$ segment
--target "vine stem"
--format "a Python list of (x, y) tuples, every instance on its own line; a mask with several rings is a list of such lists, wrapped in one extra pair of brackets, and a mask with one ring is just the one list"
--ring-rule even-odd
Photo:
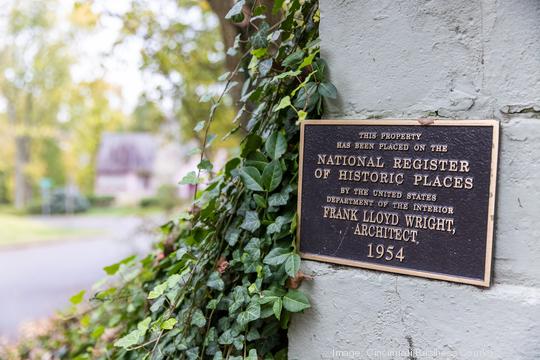
[(130, 351), (138, 349), (143, 348), (155, 342), (158, 342), (161, 335), (161, 333), (158, 337), (142, 344), (138, 345), (134, 347), (129, 348), (126, 350)]
[(162, 329), (159, 334), (157, 339), (152, 349), (151, 353), (152, 355), (155, 351), (159, 342), (164, 331), (163, 329)]
[[(205, 337), (206, 337), (208, 333), (210, 328), (211, 322), (215, 309), (212, 309), (209, 316), (208, 316), (206, 329), (205, 333)], [(206, 343), (203, 343), (203, 345), (201, 351), (200, 358), (203, 359), (204, 355), (204, 351), (206, 347)]]
[[(250, 52), (250, 49), (241, 56), (234, 70), (229, 74), (225, 87), (218, 98), (216, 102), (213, 103), (210, 113), (209, 117), (206, 122), (205, 130), (204, 135), (203, 142), (201, 146), (201, 154), (199, 160), (200, 164), (204, 158), (207, 144), (209, 131), (211, 124), (215, 117), (215, 113), (217, 109), (221, 103), (224, 96), (232, 87), (230, 87), (233, 78), (237, 75), (241, 65), (242, 61)], [(194, 204), (197, 198), (198, 186), (200, 182), (201, 170), (199, 166), (197, 168), (197, 174), (195, 187), (193, 197), (193, 202)]]

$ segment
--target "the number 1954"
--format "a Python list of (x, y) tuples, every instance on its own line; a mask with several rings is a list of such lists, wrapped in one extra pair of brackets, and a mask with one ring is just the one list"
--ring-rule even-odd
[(386, 247), (382, 244), (373, 245), (375, 244), (369, 242), (368, 247), (368, 253), (367, 258), (374, 258), (379, 259), (384, 258), (384, 260), (389, 261), (396, 259), (402, 262), (405, 258), (402, 246), (396, 253), (394, 245), (389, 245)]

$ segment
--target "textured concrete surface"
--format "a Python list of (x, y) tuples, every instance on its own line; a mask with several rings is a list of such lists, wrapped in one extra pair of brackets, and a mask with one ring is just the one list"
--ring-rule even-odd
[(486, 290), (470, 286), (303, 261), (303, 270), (314, 275), (314, 280), (302, 286), (313, 302), (313, 308), (293, 318), (289, 335), (291, 359), (540, 359), (540, 166), (540, 0), (499, 1), (458, 0), (412, 1), (321, 0), (321, 22), (322, 56), (328, 61), (332, 80), (339, 92), (339, 99), (329, 104), (327, 118), (412, 118), (430, 116), (477, 119), (494, 118), (501, 121), (501, 132), (492, 287)]

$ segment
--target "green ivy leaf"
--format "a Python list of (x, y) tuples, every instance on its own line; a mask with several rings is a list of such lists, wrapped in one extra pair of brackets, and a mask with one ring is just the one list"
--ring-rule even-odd
[(255, 167), (261, 172), (263, 172), (265, 168), (268, 163), (268, 159), (266, 157), (263, 153), (259, 151), (254, 151), (256, 152), (251, 153), (246, 162), (246, 166), (250, 166)]
[(268, 199), (268, 205), (274, 207), (282, 206), (287, 204), (289, 197), (289, 193), (287, 192), (279, 192), (281, 193), (276, 193), (271, 195)]
[(302, 109), (306, 109), (309, 111), (314, 107), (319, 99), (319, 95), (317, 92), (317, 84), (314, 82), (307, 82), (303, 87), (299, 88), (298, 94), (294, 101), (294, 107)]
[(291, 277), (295, 276), (299, 270), (300, 266), (300, 258), (297, 254), (291, 253), (285, 262), (285, 270), (287, 274)]
[(283, 79), (289, 77), (295, 77), (301, 74), (301, 71), (299, 70), (291, 71), (293, 70), (285, 72), (284, 72), (275, 76), (274, 79), (278, 80)]
[(163, 322), (160, 327), (165, 330), (169, 330), (173, 329), (174, 325), (177, 323), (177, 319), (175, 318), (169, 318), (169, 319)]
[[(257, 286), (257, 283), (252, 283), (248, 288), (248, 290), (249, 294), (253, 294), (258, 293), (259, 290)], [(260, 250), (258, 254), (257, 253), (257, 258), (260, 257)]]
[(299, 70), (302, 69), (307, 66), (311, 65), (315, 57), (318, 53), (318, 51), (311, 53), (310, 55), (304, 58), (302, 62), (298, 68)]
[(252, 341), (257, 340), (261, 338), (261, 336), (259, 332), (256, 327), (251, 327), (247, 335), (246, 334), (246, 338), (248, 341)]
[(190, 220), (192, 218), (192, 214), (186, 211), (183, 211), (178, 214), (177, 219), (180, 221), (186, 220)]
[[(225, 19), (233, 19), (235, 22), (239, 22), (243, 20), (243, 7), (245, 3), (245, 0), (238, 0), (232, 7), (225, 16)], [(241, 16), (241, 19), (237, 17)]]
[(245, 360), (258, 360), (258, 357), (256, 349), (251, 349), (250, 351), (249, 349), (248, 357), (245, 358)]
[(323, 82), (327, 77), (327, 65), (325, 61), (321, 58), (317, 58), (312, 64), (313, 68), (316, 72), (315, 77), (318, 81)]
[(318, 91), (321, 96), (333, 99), (337, 99), (337, 90), (334, 85), (328, 82), (324, 82), (326, 83), (321, 83), (318, 87)]
[(277, 188), (281, 182), (283, 173), (279, 161), (275, 160), (267, 165), (264, 170), (262, 176), (262, 183), (266, 191), (271, 192)]
[(244, 312), (240, 313), (238, 317), (238, 323), (242, 325), (243, 326), (252, 321), (254, 321), (260, 318), (261, 314), (261, 309), (260, 304), (256, 301), (251, 301), (247, 308)]
[(118, 347), (127, 348), (131, 346), (136, 345), (140, 342), (148, 330), (151, 319), (152, 318), (148, 317), (138, 323), (137, 328), (115, 342), (113, 346)]
[(286, 96), (281, 99), (279, 104), (278, 105), (274, 110), (274, 112), (279, 111), (279, 110), (284, 109), (290, 106), (291, 105), (291, 101), (289, 96)]
[(170, 276), (169, 276), (166, 281), (167, 285), (168, 288), (172, 288), (179, 283), (182, 277), (181, 274), (174, 274)]
[(224, 283), (220, 276), (219, 272), (215, 271), (209, 276), (209, 278), (207, 282), (207, 286), (211, 288), (216, 290), (221, 291), (224, 289)]
[(218, 342), (223, 345), (229, 345), (233, 343), (235, 337), (232, 329), (228, 329), (223, 332), (223, 334), (218, 338)]
[(256, 231), (260, 226), (261, 224), (258, 215), (259, 214), (255, 211), (247, 211), (245, 215), (244, 220), (240, 226), (241, 228), (246, 230), (252, 232)]
[(141, 321), (137, 324), (137, 328), (140, 332), (141, 330), (142, 335), (146, 334), (146, 332), (149, 328), (149, 326), (151, 322), (151, 317), (147, 317)]
[(298, 50), (293, 53), (285, 58), (283, 62), (283, 66), (288, 67), (292, 67), (296, 64), (300, 63), (300, 61), (302, 61), (304, 57), (304, 51), (300, 50)]
[(99, 325), (95, 327), (91, 334), (92, 339), (96, 340), (100, 338), (101, 336), (105, 331), (105, 326), (101, 325)]
[(278, 299), (282, 298), (286, 293), (283, 289), (279, 288), (273, 288), (275, 289), (268, 290), (264, 290), (262, 293), (261, 297), (259, 298), (259, 302), (262, 304), (266, 304), (272, 302), (274, 302)]
[(265, 143), (265, 151), (268, 156), (274, 160), (278, 159), (286, 152), (287, 148), (287, 143), (285, 138), (280, 132), (272, 133)]
[(115, 342), (114, 345), (116, 347), (127, 348), (134, 345), (138, 344), (142, 336), (141, 337), (141, 332), (138, 330), (134, 330), (129, 333)]
[(238, 167), (238, 166), (241, 162), (240, 158), (236, 157), (228, 161), (225, 165), (225, 175), (227, 176), (231, 176), (231, 172)]
[(183, 177), (181, 181), (178, 183), (181, 185), (186, 185), (190, 184), (193, 185), (198, 183), (198, 180), (197, 175), (195, 171), (191, 171)]
[(261, 76), (265, 76), (269, 73), (271, 69), (273, 64), (273, 59), (271, 58), (267, 58), (269, 59), (262, 60), (259, 64), (259, 71), (261, 75)]
[[(185, 354), (186, 354), (186, 356), (187, 360), (198, 360), (199, 358), (199, 349), (198, 345), (187, 350)], [(165, 359), (165, 356), (162, 354), (158, 354), (157, 356), (153, 356), (153, 359), (157, 360), (161, 360)]]
[(257, 168), (249, 166), (240, 169), (239, 174), (244, 184), (249, 190), (258, 191), (264, 191), (262, 184), (261, 174)]
[(103, 269), (107, 274), (111, 276), (117, 273), (117, 272), (120, 268), (121, 265), (126, 265), (132, 262), (136, 257), (136, 255), (132, 255), (114, 264), (104, 267)]
[(283, 305), (283, 302), (281, 298), (277, 298), (275, 302), (273, 303), (273, 307), (272, 307), (275, 317), (279, 320), (280, 318)]
[(289, 249), (278, 247), (276, 247), (270, 251), (264, 259), (263, 262), (266, 264), (270, 265), (274, 265), (274, 266), (283, 264), (287, 259), (290, 253)]
[(259, 259), (260, 255), (260, 247), (261, 247), (260, 243), (260, 239), (254, 237), (250, 239), (250, 240), (246, 245), (244, 249), (244, 250), (251, 258), (252, 259)]
[(288, 217), (280, 215), (276, 218), (274, 222), (267, 227), (267, 234), (271, 235), (272, 234), (281, 232), (283, 225), (287, 224), (290, 220)]
[(154, 302), (150, 308), (150, 310), (153, 314), (154, 313), (160, 310), (164, 303), (166, 299), (165, 297), (160, 297)]
[(197, 165), (198, 169), (203, 170), (209, 171), (212, 170), (213, 166), (213, 165), (208, 159), (204, 159)]
[(258, 65), (260, 60), (257, 57), (253, 56), (250, 61), (248, 65), (248, 69), (251, 70), (255, 69)]
[(230, 315), (232, 315), (236, 313), (243, 305), (244, 304), (243, 301), (237, 300), (236, 300), (231, 304), (230, 305), (228, 309)]
[(116, 292), (116, 288), (115, 287), (111, 287), (111, 288), (106, 289), (108, 290), (98, 291), (94, 296), (95, 298), (101, 300), (108, 300)]
[(214, 310), (216, 309), (219, 303), (219, 300), (217, 299), (213, 299), (209, 301), (206, 307), (207, 309)]
[(251, 49), (251, 53), (254, 57), (255, 56), (260, 59), (260, 58), (264, 57), (267, 53), (267, 48), (264, 47), (256, 49), (252, 50)]
[(83, 290), (79, 292), (71, 297), (70, 297), (69, 301), (74, 305), (78, 305), (79, 304), (83, 301), (86, 290)]
[(118, 263), (114, 264), (108, 266), (106, 266), (102, 269), (106, 272), (106, 274), (111, 276), (115, 274), (119, 269), (120, 268), (120, 264)]
[(251, 45), (253, 49), (266, 48), (268, 45), (267, 34), (268, 36), (268, 31), (270, 27), (268, 23), (264, 22), (262, 22), (259, 26), (259, 27), (258, 31), (253, 34), (250, 39), (251, 41)]
[[(260, 195), (259, 194), (255, 194), (253, 195), (256, 205), (262, 208), (266, 208), (266, 199)], [(264, 179), (264, 174), (263, 177)]]
[[(224, 81), (228, 79), (231, 73), (231, 71), (230, 73), (229, 71), (224, 73), (218, 77), (218, 81)], [(205, 120), (201, 121), (204, 122), (204, 121)]]
[(301, 122), (305, 120), (307, 116), (307, 112), (306, 112), (302, 110), (301, 110), (297, 112), (298, 116), (298, 122), (299, 120)]
[[(274, 315), (273, 311), (272, 306), (264, 306), (262, 307), (261, 308), (261, 317), (262, 319), (266, 319), (273, 316)], [(264, 336), (268, 335), (264, 333), (264, 329), (263, 331), (263, 336)]]
[(241, 156), (245, 158), (246, 157), (251, 153), (259, 149), (263, 142), (261, 137), (256, 134), (253, 133), (249, 135), (242, 141), (241, 148)]
[(204, 120), (200, 120), (202, 121), (199, 121), (196, 125), (193, 130), (196, 132), (199, 132), (203, 130), (206, 122)]
[(203, 328), (206, 324), (206, 319), (203, 312), (199, 309), (196, 309), (193, 314), (192, 317), (191, 324), (196, 326), (200, 328)]
[(302, 311), (310, 307), (309, 301), (304, 293), (298, 290), (291, 289), (287, 293), (283, 298), (283, 305), (285, 309), (293, 313)]
[(167, 288), (168, 284), (167, 285), (167, 281), (164, 282), (154, 287), (154, 289), (150, 291), (150, 292), (147, 298), (151, 300), (151, 299), (155, 299), (162, 295)]
[(240, 229), (239, 229), (235, 227), (232, 227), (228, 229), (225, 235), (225, 239), (230, 246), (234, 246), (237, 242), (239, 238), (240, 233)]

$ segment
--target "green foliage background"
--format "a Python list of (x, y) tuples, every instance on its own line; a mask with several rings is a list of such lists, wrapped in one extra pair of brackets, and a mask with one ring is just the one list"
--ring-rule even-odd
[[(296, 288), (303, 275), (299, 273), (300, 261), (295, 245), (299, 131), (299, 122), (306, 118), (320, 118), (325, 97), (335, 98), (337, 90), (327, 81), (326, 66), (319, 57), (318, 36), (319, 15), (317, 1), (276, 0), (273, 11), (283, 11), (283, 19), (272, 27), (265, 22), (264, 9), (254, 3), (240, 0), (226, 16), (236, 22), (244, 20), (243, 6), (250, 6), (253, 16), (249, 20), (254, 24), (248, 47), (237, 70), (245, 76), (239, 113), (247, 117), (247, 135), (242, 142), (240, 156), (231, 159), (203, 190), (197, 192), (191, 211), (180, 214), (162, 227), (163, 238), (154, 253), (141, 260), (131, 257), (105, 268), (109, 278), (99, 285), (101, 290), (95, 294), (86, 305), (84, 291), (72, 297), (73, 308), (68, 319), (56, 322), (56, 327), (45, 336), (20, 344), (17, 357), (38, 358), (44, 354), (63, 359), (283, 359), (287, 356), (287, 329), (292, 314), (310, 308), (308, 298)], [(204, 138), (198, 173), (187, 174), (182, 183), (198, 184), (212, 165), (204, 156), (214, 116), (226, 93), (237, 85), (232, 80), (237, 74), (228, 72), (221, 77), (227, 81), (224, 93), (210, 100), (210, 115), (203, 125), (196, 128)]]
[[(6, 5), (5, 26), (2, 31), (3, 40), (0, 44), (0, 96), (5, 103), (5, 109), (0, 109), (0, 151), (3, 157), (0, 166), (2, 194), (0, 198), (3, 202), (15, 202), (17, 189), (24, 189), (24, 200), (19, 206), (26, 206), (39, 197), (39, 180), (44, 177), (50, 178), (55, 186), (76, 183), (83, 192), (92, 194), (94, 183), (94, 164), (101, 133), (105, 131), (117, 131), (128, 122), (124, 114), (110, 105), (109, 97), (118, 90), (99, 77), (89, 81), (74, 81), (70, 69), (80, 59), (80, 54), (70, 46), (84, 30), (79, 23), (69, 22), (70, 26), (60, 26), (61, 18), (58, 14), (59, 2), (54, 0), (40, 1), (19, 0)], [(75, 6), (72, 16), (83, 8)]]

